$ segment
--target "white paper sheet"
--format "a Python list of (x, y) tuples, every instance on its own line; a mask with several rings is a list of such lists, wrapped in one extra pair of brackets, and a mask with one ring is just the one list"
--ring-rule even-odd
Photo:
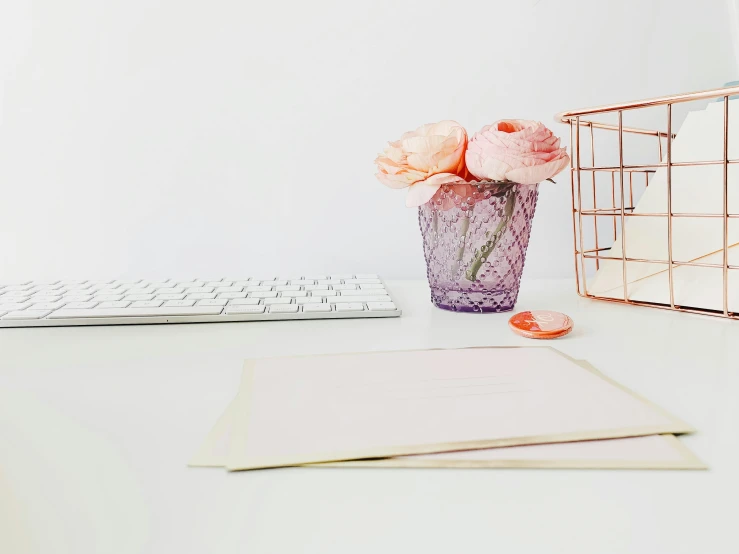
[(504, 446), (673, 433), (690, 432), (692, 428), (608, 380), (590, 372), (548, 348), (473, 348), (469, 349), (398, 352), (264, 359), (248, 364), (242, 385), (243, 403), (230, 441), (228, 469), (245, 469)]
[[(673, 434), (663, 434), (638, 437), (517, 446), (394, 457), (389, 458), (306, 465), (313, 468), (334, 467), (444, 468), (569, 468), (592, 469), (705, 469), (705, 465), (688, 450)], [(193, 467), (225, 467), (234, 425), (239, 409), (237, 396), (219, 419), (189, 463)]]

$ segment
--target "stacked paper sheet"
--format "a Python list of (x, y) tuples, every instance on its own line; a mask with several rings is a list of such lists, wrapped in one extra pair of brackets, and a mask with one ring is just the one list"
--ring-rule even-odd
[(231, 470), (253, 469), (296, 465), (404, 467), (513, 467), (702, 468), (701, 464), (672, 434), (692, 432), (688, 425), (599, 374), (582, 362), (576, 362), (550, 348), (472, 348), (468, 349), (413, 351), (265, 359), (246, 362), (240, 391), (192, 460), (191, 466), (224, 466)]

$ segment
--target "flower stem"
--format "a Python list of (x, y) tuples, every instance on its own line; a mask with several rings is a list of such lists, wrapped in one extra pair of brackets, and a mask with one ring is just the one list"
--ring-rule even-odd
[(468, 215), (461, 218), (460, 233), (460, 240), (461, 244), (458, 248), (455, 259), (452, 265), (452, 275), (455, 279), (464, 255), (467, 235), (470, 223), (470, 219)]
[(507, 199), (504, 209), (504, 213), (498, 225), (490, 238), (481, 249), (477, 250), (466, 272), (466, 278), (471, 281), (475, 281), (479, 271), (497, 245), (503, 235), (512, 216), (515, 206), (517, 193), (512, 187), (507, 193)]

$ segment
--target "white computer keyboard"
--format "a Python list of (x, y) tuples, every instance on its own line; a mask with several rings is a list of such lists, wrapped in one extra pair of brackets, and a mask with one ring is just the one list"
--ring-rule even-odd
[(98, 280), (94, 281), (70, 280), (38, 282), (24, 282), (0, 285), (0, 327), (19, 327), (220, 322), (274, 320), (396, 317), (402, 314), (381, 279), (375, 274), (343, 274), (280, 278), (207, 279), (139, 281)]

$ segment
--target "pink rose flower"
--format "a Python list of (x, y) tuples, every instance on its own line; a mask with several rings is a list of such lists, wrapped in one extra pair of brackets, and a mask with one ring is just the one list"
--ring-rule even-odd
[(524, 120), (501, 120), (491, 125), (486, 126), (470, 139), (466, 155), (466, 164), (469, 171), (477, 178), (498, 181), (505, 180), (528, 185), (539, 183), (556, 175), (570, 163), (565, 148), (559, 148), (560, 139), (554, 136), (550, 130), (539, 122)]
[(379, 181), (391, 188), (409, 188), (406, 203), (408, 207), (417, 207), (429, 201), (443, 184), (464, 181), (459, 175), (465, 175), (465, 151), (467, 144), (467, 132), (458, 122), (446, 120), (438, 123), (424, 125), (413, 131), (406, 133), (397, 141), (389, 143), (382, 154), (378, 155), (375, 161), (379, 171), (376, 175)]

